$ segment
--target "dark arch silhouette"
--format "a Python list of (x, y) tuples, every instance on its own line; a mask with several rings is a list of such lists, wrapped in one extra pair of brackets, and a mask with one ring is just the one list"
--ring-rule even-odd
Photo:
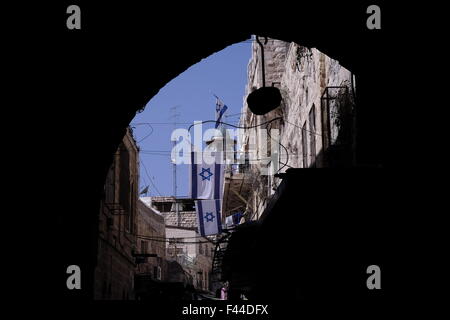
[[(82, 3), (82, 30), (75, 32), (66, 30), (63, 18), (53, 18), (45, 21), (40, 27), (44, 35), (31, 41), (29, 46), (52, 48), (41, 51), (37, 50), (31, 60), (36, 63), (36, 83), (45, 78), (45, 108), (35, 111), (40, 117), (36, 132), (41, 143), (38, 150), (43, 156), (37, 160), (44, 178), (48, 184), (42, 191), (51, 226), (46, 235), (54, 250), (48, 252), (51, 265), (46, 280), (51, 279), (52, 294), (55, 298), (92, 299), (93, 271), (96, 262), (98, 203), (107, 169), (128, 125), (136, 113), (167, 83), (192, 65), (232, 44), (247, 39), (253, 34), (299, 43), (304, 46), (316, 48), (338, 61), (357, 76), (357, 105), (365, 107), (358, 109), (357, 119), (358, 125), (357, 160), (361, 165), (380, 166), (385, 165), (382, 151), (383, 137), (378, 128), (386, 107), (382, 100), (383, 80), (388, 72), (386, 45), (382, 30), (372, 31), (365, 28), (367, 1), (359, 4), (302, 4), (301, 9), (291, 8), (289, 3), (258, 4), (208, 8), (208, 5), (182, 5), (158, 7), (140, 5), (127, 7), (110, 5), (96, 6)], [(65, 266), (78, 263), (83, 271), (82, 291), (68, 291), (65, 287)], [(64, 6), (48, 8), (58, 17), (60, 11), (65, 11)]]

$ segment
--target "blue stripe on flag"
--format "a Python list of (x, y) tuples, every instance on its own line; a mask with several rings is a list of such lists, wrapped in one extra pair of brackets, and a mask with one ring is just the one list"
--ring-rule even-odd
[(216, 128), (216, 130), (219, 125), (219, 123), (223, 115), (228, 108), (225, 104), (222, 109), (220, 111), (218, 117), (216, 121), (215, 128)]
[(219, 119), (218, 117), (219, 121), (223, 115), (228, 108), (225, 104), (222, 109), (221, 109), (219, 113)]
[(203, 237), (205, 234), (204, 227), (203, 214), (202, 203), (201, 201), (197, 201), (198, 211), (198, 221), (200, 229), (200, 233)]
[[(214, 199), (221, 199), (220, 190), (221, 173), (220, 168), (221, 170), (221, 165), (216, 163), (215, 165), (214, 174), (215, 172), (214, 191)], [(216, 156), (216, 160), (217, 162), (217, 158)]]
[(194, 199), (198, 198), (197, 197), (197, 165), (194, 160), (195, 160), (194, 152), (192, 152), (191, 155), (192, 174), (192, 184), (191, 189), (192, 187), (191, 193), (191, 197)]
[(220, 210), (221, 210), (220, 204), (220, 200), (215, 200), (216, 206), (216, 213), (217, 217), (216, 217), (218, 233), (220, 233), (222, 232), (221, 221), (221, 214)]

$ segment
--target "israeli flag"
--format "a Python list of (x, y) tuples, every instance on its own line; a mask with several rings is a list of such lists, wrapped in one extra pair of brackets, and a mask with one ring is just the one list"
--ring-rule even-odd
[(195, 202), (196, 206), (196, 210), (198, 221), (198, 231), (201, 236), (205, 236), (218, 234), (222, 232), (222, 226), (220, 210), (221, 208), (221, 200), (200, 200)]
[(234, 225), (233, 218), (232, 216), (227, 216), (225, 219), (225, 226), (228, 228), (233, 226)]
[(215, 127), (216, 129), (219, 127), (219, 123), (222, 119), (222, 117), (225, 112), (228, 108), (216, 95), (217, 100), (216, 103), (216, 122)]
[(242, 219), (243, 213), (241, 212), (239, 212), (234, 214), (230, 216), (228, 216), (226, 217), (225, 222), (226, 227), (231, 227), (237, 225), (241, 224), (240, 223), (241, 217)]
[[(217, 200), (222, 198), (222, 194), (224, 174), (224, 165), (219, 163), (222, 162), (221, 158), (223, 154), (219, 152), (215, 153), (211, 153), (212, 157), (212, 161), (204, 161), (206, 160), (202, 155), (202, 153), (197, 153), (191, 152), (191, 174), (190, 178), (191, 190), (191, 199)], [(196, 157), (200, 157), (201, 156), (203, 157), (199, 159), (196, 164)]]

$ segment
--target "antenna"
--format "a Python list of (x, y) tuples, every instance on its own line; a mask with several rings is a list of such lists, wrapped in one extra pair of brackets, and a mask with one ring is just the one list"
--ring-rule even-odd
[[(181, 218), (178, 207), (177, 198), (177, 170), (176, 166), (177, 166), (176, 162), (177, 153), (175, 153), (175, 158), (171, 159), (172, 163), (173, 179), (173, 192), (174, 202), (177, 218), (177, 225), (180, 226), (181, 224)], [(179, 105), (170, 108), (170, 111), (171, 115), (169, 119), (173, 119), (174, 123), (173, 121), (174, 130), (177, 129), (176, 126), (178, 122), (180, 114), (178, 111)], [(173, 141), (173, 149), (174, 151), (176, 145), (176, 141)]]

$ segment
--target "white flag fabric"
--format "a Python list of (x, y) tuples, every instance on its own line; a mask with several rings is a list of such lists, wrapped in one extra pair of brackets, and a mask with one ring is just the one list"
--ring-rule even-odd
[(198, 231), (201, 236), (215, 235), (222, 232), (222, 226), (220, 210), (221, 210), (221, 200), (199, 200), (195, 201), (196, 205), (196, 210), (198, 221)]
[(242, 212), (238, 212), (234, 214), (226, 217), (225, 220), (225, 226), (228, 228), (237, 225), (239, 225), (242, 217), (243, 217), (243, 213)]
[(227, 216), (225, 219), (225, 226), (228, 228), (232, 226), (233, 226), (233, 217), (231, 216)]
[[(220, 163), (220, 158), (224, 155), (218, 152), (211, 155), (217, 160), (210, 164), (206, 163), (203, 157), (202, 158), (197, 165), (195, 162), (196, 153), (192, 152), (191, 157), (191, 197), (193, 199), (216, 200), (222, 198), (222, 194), (224, 169), (224, 165)], [(203, 153), (198, 153), (199, 158)]]
[(228, 108), (217, 96), (216, 109), (216, 121), (215, 128), (217, 129), (219, 126), (219, 122), (221, 122), (222, 118), (223, 115)]

